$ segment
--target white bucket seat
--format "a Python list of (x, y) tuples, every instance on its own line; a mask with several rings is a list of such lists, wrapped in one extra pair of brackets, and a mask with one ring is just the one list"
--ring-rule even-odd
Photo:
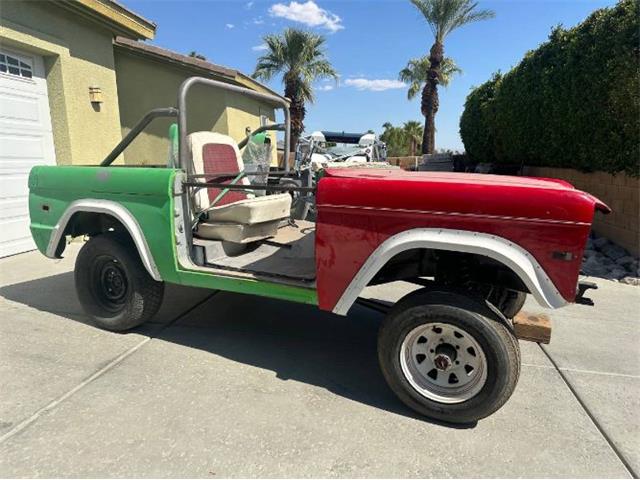
[[(203, 189), (196, 192), (194, 199), (195, 206), (198, 211), (206, 211), (206, 219), (198, 224), (195, 234), (203, 238), (241, 243), (245, 243), (267, 238), (276, 235), (279, 223), (290, 216), (291, 196), (287, 193), (257, 197), (243, 191), (230, 190), (220, 197), (223, 189), (215, 188)], [(217, 174), (224, 173), (235, 176), (244, 170), (244, 165), (236, 143), (228, 136), (212, 132), (196, 132), (189, 135), (187, 141), (193, 163), (191, 171), (197, 174), (213, 174), (209, 181), (221, 182), (213, 177)], [(248, 185), (249, 181), (244, 177), (234, 183), (240, 185)], [(224, 183), (234, 182), (226, 177)], [(211, 205), (215, 200), (215, 205)]]

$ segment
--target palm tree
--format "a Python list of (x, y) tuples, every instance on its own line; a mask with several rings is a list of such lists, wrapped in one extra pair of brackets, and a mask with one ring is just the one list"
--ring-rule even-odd
[(337, 79), (337, 73), (327, 59), (323, 48), (325, 41), (325, 37), (310, 32), (294, 29), (286, 29), (282, 35), (273, 34), (267, 35), (262, 39), (268, 48), (265, 54), (259, 57), (252, 77), (268, 81), (278, 73), (282, 74), (285, 87), (284, 95), (292, 101), (290, 106), (291, 118), (291, 152), (295, 151), (295, 146), (300, 135), (304, 131), (305, 101), (314, 102), (314, 97), (312, 84), (318, 79), (327, 78)]
[[(427, 75), (431, 64), (428, 54), (420, 58), (409, 60), (405, 68), (400, 71), (398, 79), (410, 85), (407, 93), (408, 100), (412, 100), (423, 88), (427, 80)], [(451, 58), (445, 57), (441, 63), (439, 75), (439, 84), (447, 87), (454, 75), (463, 73)]]
[(388, 156), (394, 157), (399, 156), (405, 156), (405, 147), (406, 143), (405, 134), (402, 128), (393, 126), (389, 121), (383, 124), (384, 131), (380, 136), (380, 140), (384, 142), (387, 146)]
[(472, 22), (493, 18), (494, 12), (490, 10), (477, 10), (478, 3), (472, 0), (411, 0), (412, 4), (422, 13), (434, 36), (434, 42), (430, 50), (426, 82), (422, 91), (421, 104), (421, 111), (425, 118), (425, 124), (422, 147), (422, 154), (433, 153), (435, 148), (435, 116), (439, 107), (439, 101), (437, 88), (442, 79), (442, 71), (444, 56), (444, 41), (448, 34), (456, 29)]
[(409, 153), (411, 156), (415, 156), (421, 143), (423, 135), (423, 128), (421, 122), (412, 120), (404, 123), (402, 128), (404, 136), (409, 145)]

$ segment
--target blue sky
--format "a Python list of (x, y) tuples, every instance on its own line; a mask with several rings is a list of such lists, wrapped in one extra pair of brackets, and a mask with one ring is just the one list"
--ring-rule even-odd
[[(316, 103), (307, 107), (306, 130), (381, 131), (383, 122), (398, 124), (411, 119), (421, 120), (418, 98), (408, 102), (405, 89), (397, 80), (397, 75), (409, 59), (426, 54), (432, 43), (432, 35), (420, 14), (407, 0), (386, 0), (374, 1), (284, 0), (224, 1), (124, 0), (126, 6), (158, 24), (156, 39), (151, 43), (182, 53), (196, 50), (213, 62), (251, 74), (260, 53), (261, 36), (292, 26), (311, 29), (326, 36), (328, 57), (341, 76), (340, 82), (320, 82), (316, 91)], [(595, 9), (614, 4), (614, 0), (480, 0), (480, 7), (495, 10), (495, 19), (468, 25), (452, 33), (445, 42), (445, 54), (453, 58), (464, 71), (440, 95), (440, 110), (437, 117), (436, 147), (463, 150), (458, 131), (458, 124), (465, 98), (471, 87), (482, 83), (496, 70), (506, 71), (518, 62), (524, 54), (546, 40), (552, 27), (559, 24), (569, 27), (579, 22)], [(269, 84), (274, 90), (282, 92), (283, 87), (279, 78)]]

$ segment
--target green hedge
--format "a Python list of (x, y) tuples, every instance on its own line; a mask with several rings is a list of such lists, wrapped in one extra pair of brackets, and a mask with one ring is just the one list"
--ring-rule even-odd
[(586, 171), (626, 172), (635, 176), (640, 175), (640, 73), (639, 62), (640, 0), (622, 0), (614, 7), (596, 11), (580, 24), (571, 29), (555, 28), (546, 43), (526, 55), (520, 64), (504, 75), (497, 74), (490, 80), (472, 91), (467, 98), (460, 122), (460, 133), (467, 152), (476, 161), (574, 168)]

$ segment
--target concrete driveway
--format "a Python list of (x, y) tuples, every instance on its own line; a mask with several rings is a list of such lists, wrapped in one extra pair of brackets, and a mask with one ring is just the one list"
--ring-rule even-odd
[[(0, 260), (0, 368), (2, 391), (0, 398), (0, 477), (401, 477), (630, 477), (640, 473), (640, 289), (599, 279), (600, 289), (592, 294), (597, 307), (571, 306), (552, 314), (554, 330), (550, 346), (522, 343), (523, 372), (514, 396), (499, 412), (469, 428), (453, 428), (413, 416), (387, 389), (377, 365), (375, 342), (381, 313), (356, 305), (347, 319), (320, 312), (315, 308), (247, 296), (174, 287), (169, 289), (158, 320), (127, 334), (106, 333), (89, 325), (77, 301), (73, 284), (73, 262), (79, 245), (74, 244), (62, 261), (51, 261), (34, 252)], [(367, 291), (369, 297), (394, 301), (413, 287), (400, 283)], [(531, 302), (528, 311), (542, 311)]]

